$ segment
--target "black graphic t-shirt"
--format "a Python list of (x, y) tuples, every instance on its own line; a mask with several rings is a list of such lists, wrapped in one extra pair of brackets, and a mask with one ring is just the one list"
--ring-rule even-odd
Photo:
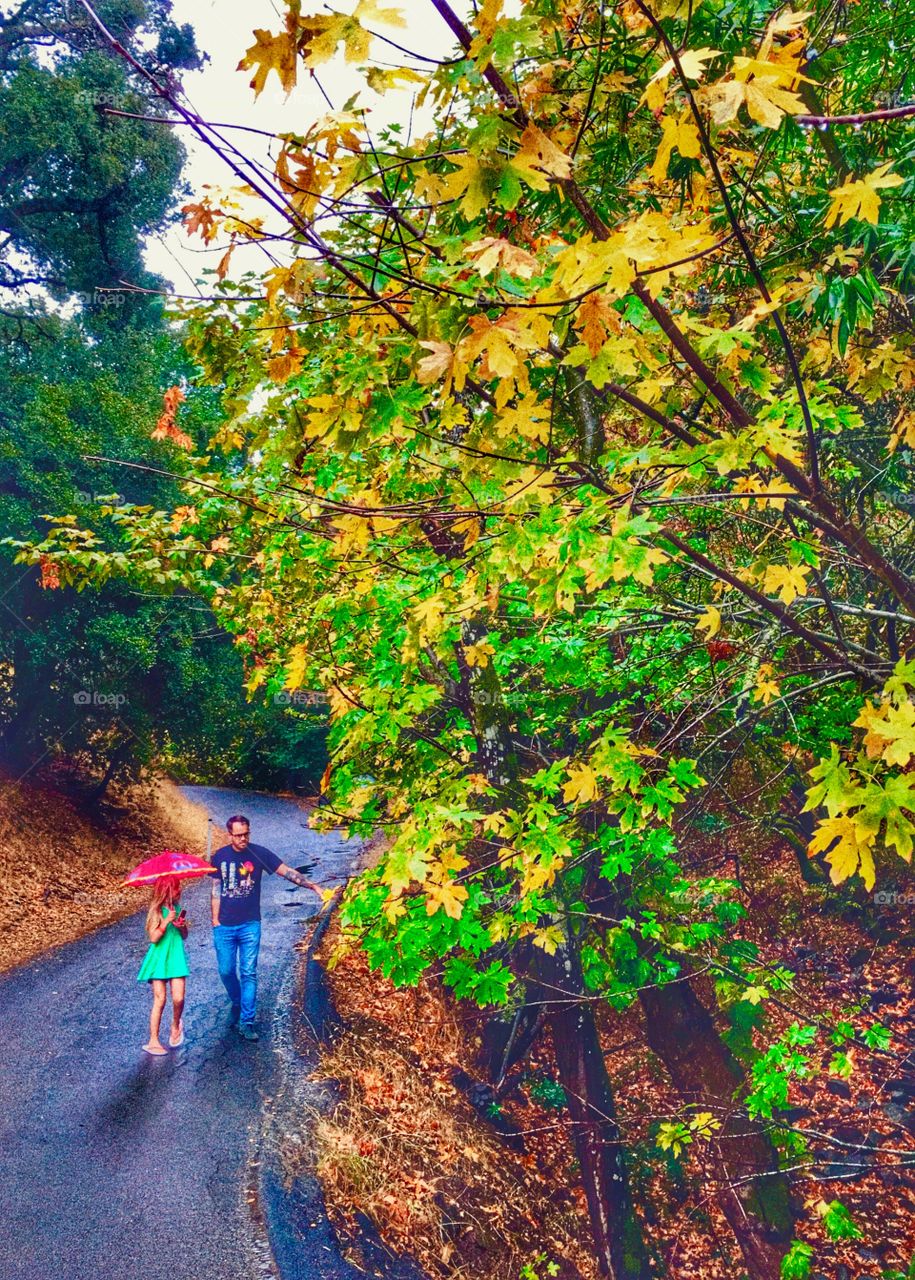
[(237, 925), (260, 920), (260, 903), (261, 883), (263, 872), (275, 873), (282, 863), (281, 859), (267, 848), (249, 843), (243, 851), (237, 853), (229, 844), (216, 851), (212, 858), (213, 865), (219, 869), (221, 888), (219, 911), (219, 925)]

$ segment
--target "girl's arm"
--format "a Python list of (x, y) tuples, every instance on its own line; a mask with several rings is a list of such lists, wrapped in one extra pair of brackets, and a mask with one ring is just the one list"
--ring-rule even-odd
[(158, 942), (163, 936), (168, 924), (173, 922), (175, 918), (175, 913), (173, 908), (169, 908), (167, 915), (154, 925), (149, 932), (150, 941), (153, 943)]

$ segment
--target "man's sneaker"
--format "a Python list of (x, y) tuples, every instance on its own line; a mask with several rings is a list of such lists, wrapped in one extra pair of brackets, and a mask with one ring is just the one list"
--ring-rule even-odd
[(230, 1017), (231, 1026), (236, 1027), (239, 1025), (240, 1019), (241, 1008), (239, 1004), (231, 1004)]
[(259, 1037), (258, 1033), (253, 1025), (249, 1023), (239, 1023), (238, 1029), (241, 1038), (247, 1041), (258, 1041)]

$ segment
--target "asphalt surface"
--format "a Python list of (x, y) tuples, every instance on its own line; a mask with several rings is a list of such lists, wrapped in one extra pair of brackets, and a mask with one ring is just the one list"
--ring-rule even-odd
[[(135, 977), (147, 945), (140, 913), (0, 977), (0, 1276), (5, 1280), (256, 1280), (272, 1273), (246, 1203), (256, 1182), (252, 1168), (262, 1103), (276, 1085), (277, 1067), (270, 1040), (273, 1015), (281, 988), (287, 993), (303, 923), (317, 908), (315, 896), (275, 876), (264, 876), (262, 894), (263, 931), (259, 967), (259, 1024), (265, 1037), (257, 1044), (244, 1043), (230, 1026), (228, 1002), (217, 973), (209, 923), (208, 883), (192, 885), (183, 896), (191, 922), (185, 1046), (161, 1059), (140, 1050), (148, 1035), (149, 993)], [(354, 857), (355, 843), (307, 830), (306, 815), (294, 802), (252, 792), (190, 786), (185, 793), (207, 807), (217, 824), (238, 811), (250, 816), (253, 840), (274, 850), (289, 865), (311, 864), (310, 876), (323, 886), (338, 885)]]

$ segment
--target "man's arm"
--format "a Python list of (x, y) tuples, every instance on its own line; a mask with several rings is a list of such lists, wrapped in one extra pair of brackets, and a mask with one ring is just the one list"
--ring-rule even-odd
[(219, 925), (219, 915), (222, 885), (220, 876), (215, 876), (212, 881), (211, 894), (211, 911), (212, 925), (215, 927)]
[(316, 884), (308, 879), (297, 870), (288, 866), (284, 863), (280, 863), (275, 872), (290, 882), (302, 887), (308, 888), (320, 896), (322, 892), (321, 888)]

